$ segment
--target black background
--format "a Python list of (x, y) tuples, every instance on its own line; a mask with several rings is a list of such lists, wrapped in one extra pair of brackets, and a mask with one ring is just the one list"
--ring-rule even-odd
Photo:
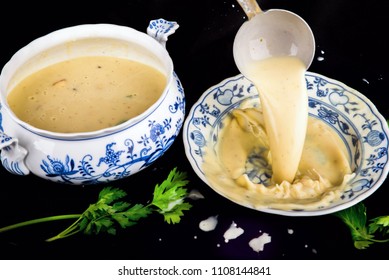
[[(332, 215), (309, 217), (289, 217), (263, 213), (237, 205), (216, 194), (196, 176), (186, 158), (181, 135), (166, 154), (146, 170), (111, 184), (125, 189), (133, 202), (145, 203), (150, 197), (155, 184), (162, 182), (174, 166), (187, 173), (190, 181), (188, 189), (198, 189), (206, 199), (191, 201), (193, 208), (187, 212), (179, 224), (171, 225), (164, 223), (160, 216), (153, 216), (126, 230), (119, 230), (116, 236), (102, 234), (95, 236), (78, 235), (50, 243), (43, 241), (69, 226), (69, 221), (42, 224), (0, 234), (0, 259), (344, 259), (389, 259), (389, 244), (375, 244), (363, 251), (354, 248), (349, 231), (341, 221)], [(185, 92), (187, 113), (204, 91), (226, 78), (239, 74), (233, 60), (232, 47), (235, 34), (246, 18), (237, 2), (230, 0), (199, 1), (195, 0), (134, 0), (120, 1), (110, 0), (102, 4), (95, 1), (69, 1), (41, 4), (36, 1), (21, 2), (17, 1), (10, 2), (1, 11), (0, 21), (1, 31), (1, 47), (0, 62), (1, 68), (17, 50), (36, 38), (60, 28), (86, 23), (111, 23), (129, 26), (145, 33), (150, 20), (161, 18), (172, 21), (177, 21), (180, 26), (176, 33), (169, 37), (167, 48), (174, 62), (175, 71), (182, 82)], [(384, 117), (389, 119), (388, 92), (388, 24), (386, 19), (389, 2), (382, 0), (260, 0), (261, 9), (282, 8), (295, 12), (307, 21), (314, 33), (316, 41), (316, 56), (309, 70), (340, 81), (369, 97)], [(71, 186), (52, 183), (34, 176), (13, 176), (0, 166), (0, 227), (25, 220), (53, 215), (80, 213), (97, 200), (98, 193), (104, 185), (88, 186)], [(387, 180), (378, 190), (365, 200), (368, 218), (389, 214), (389, 184)], [(249, 247), (248, 242), (264, 232), (271, 236), (272, 242), (265, 245), (264, 251), (257, 253)], [(244, 234), (226, 244), (223, 235), (233, 221), (244, 230)], [(213, 215), (218, 215), (219, 223), (214, 231), (204, 232), (199, 229), (199, 222)], [(320, 55), (324, 61), (317, 60)]]

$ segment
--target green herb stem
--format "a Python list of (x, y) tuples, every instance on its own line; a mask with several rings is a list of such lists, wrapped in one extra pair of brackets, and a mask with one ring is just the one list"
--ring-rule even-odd
[(63, 238), (76, 234), (81, 231), (80, 230), (78, 224), (82, 217), (82, 215), (78, 215), (78, 219), (71, 225), (63, 231), (58, 234), (55, 236), (45, 240), (47, 241), (45, 242), (50, 242)]
[(389, 242), (389, 239), (379, 239), (381, 240), (377, 239), (367, 238), (366, 240), (378, 243), (384, 243)]
[(26, 226), (27, 226), (40, 223), (56, 221), (60, 220), (71, 219), (75, 219), (80, 218), (81, 214), (67, 214), (65, 215), (60, 215), (47, 217), (35, 219), (18, 223), (1, 228), (0, 229), (0, 233)]

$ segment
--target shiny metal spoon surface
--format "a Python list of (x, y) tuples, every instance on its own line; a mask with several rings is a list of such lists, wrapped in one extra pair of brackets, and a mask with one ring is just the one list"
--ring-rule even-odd
[(235, 37), (233, 45), (233, 55), (236, 64), (241, 73), (245, 75), (245, 65), (250, 62), (276, 56), (295, 56), (302, 60), (308, 70), (313, 60), (315, 52), (315, 41), (313, 33), (310, 27), (305, 20), (296, 14), (290, 11), (281, 9), (273, 9), (262, 11), (258, 4), (255, 0), (236, 0), (240, 5), (246, 14), (248, 19), (239, 29)]

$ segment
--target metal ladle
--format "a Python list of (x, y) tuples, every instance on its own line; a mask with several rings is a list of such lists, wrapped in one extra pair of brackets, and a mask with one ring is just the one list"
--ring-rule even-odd
[(286, 10), (278, 9), (271, 9), (263, 12), (255, 0), (236, 0), (240, 5), (249, 19), (240, 28), (235, 37), (233, 45), (233, 54), (235, 62), (240, 72), (245, 75), (245, 66), (250, 62), (276, 56), (296, 56), (306, 65), (306, 69), (308, 69), (314, 57), (315, 49), (315, 41), (313, 33), (310, 27), (301, 17), (294, 13)]

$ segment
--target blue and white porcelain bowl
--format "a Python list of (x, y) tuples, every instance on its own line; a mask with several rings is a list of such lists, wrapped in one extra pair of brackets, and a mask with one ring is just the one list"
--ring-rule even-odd
[[(165, 47), (167, 36), (173, 33), (178, 26), (175, 22), (159, 19), (151, 21), (146, 34), (129, 27), (107, 24), (87, 24), (65, 28), (51, 33), (35, 40), (17, 52), (3, 68), (0, 78), (1, 101), (0, 106), (0, 145), (2, 165), (12, 174), (25, 175), (32, 173), (38, 176), (55, 182), (82, 185), (104, 183), (129, 176), (147, 167), (160, 157), (173, 143), (179, 133), (184, 121), (185, 111), (185, 100), (183, 87), (173, 69), (173, 63)], [(160, 98), (142, 114), (114, 127), (87, 133), (54, 133), (36, 128), (18, 119), (8, 106), (6, 96), (16, 83), (28, 75), (48, 65), (79, 56), (104, 55), (132, 59), (157, 68), (167, 76), (168, 82)]]
[[(270, 213), (291, 216), (310, 216), (327, 214), (347, 208), (361, 201), (369, 196), (379, 188), (386, 178), (389, 170), (388, 157), (388, 139), (389, 135), (387, 122), (372, 103), (362, 94), (340, 82), (315, 73), (307, 72), (306, 78), (309, 100), (309, 114), (331, 126), (338, 134), (346, 145), (352, 169), (356, 176), (349, 181), (349, 188), (343, 192), (340, 201), (334, 201), (326, 207), (312, 210), (284, 210), (268, 208), (260, 208), (256, 210)], [(204, 153), (209, 141), (213, 147), (218, 139), (218, 134), (223, 127), (222, 121), (232, 109), (239, 107), (242, 103), (257, 106), (259, 101), (258, 93), (253, 84), (242, 75), (238, 75), (227, 79), (215, 86), (208, 89), (192, 107), (185, 121), (183, 131), (183, 138), (186, 155), (195, 173), (207, 184), (222, 196), (232, 200), (228, 195), (221, 190), (215, 188), (208, 182), (203, 169)], [(247, 201), (233, 201), (249, 208), (256, 208)], [(269, 178), (267, 175), (261, 178)]]

